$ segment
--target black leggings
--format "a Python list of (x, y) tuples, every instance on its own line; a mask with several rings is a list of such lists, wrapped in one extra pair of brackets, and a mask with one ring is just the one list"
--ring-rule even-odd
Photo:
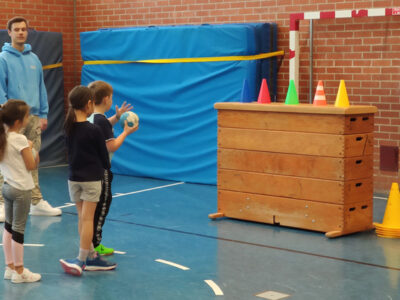
[(93, 244), (95, 248), (101, 243), (102, 237), (102, 228), (105, 222), (105, 220), (110, 208), (112, 200), (111, 185), (113, 177), (111, 170), (105, 170), (101, 193), (99, 201), (97, 205), (94, 217), (94, 221)]

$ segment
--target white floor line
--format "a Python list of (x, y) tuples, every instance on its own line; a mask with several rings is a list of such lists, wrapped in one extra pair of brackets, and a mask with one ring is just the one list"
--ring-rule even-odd
[(65, 167), (69, 165), (67, 164), (62, 164), (60, 165), (49, 166), (41, 167), (39, 168), (41, 169), (53, 168), (60, 167)]
[(115, 254), (125, 255), (126, 253), (127, 252), (119, 251), (114, 251)]
[(222, 291), (218, 285), (212, 280), (204, 280), (206, 284), (207, 283), (208, 284), (215, 294), (215, 295), (220, 296), (224, 295)]
[(54, 208), (59, 208), (59, 209), (68, 207), (75, 206), (75, 204), (73, 203), (69, 203), (63, 206), (56, 207)]
[(161, 259), (156, 259), (155, 261), (165, 264), (181, 269), (185, 271), (188, 270), (190, 270), (190, 268), (184, 266), (168, 261)]
[(373, 198), (375, 199), (386, 200), (389, 198), (387, 197), (374, 196)]
[[(46, 245), (42, 244), (23, 244), (24, 246), (31, 247), (43, 247)], [(3, 246), (2, 242), (1, 244), (0, 242), (0, 246)]]
[(138, 193), (140, 193), (153, 190), (160, 189), (164, 188), (178, 185), (186, 183), (184, 182), (179, 182), (177, 183), (172, 184), (156, 187), (142, 190), (126, 193), (117, 193), (113, 195), (113, 198), (115, 198), (123, 196), (130, 195)]

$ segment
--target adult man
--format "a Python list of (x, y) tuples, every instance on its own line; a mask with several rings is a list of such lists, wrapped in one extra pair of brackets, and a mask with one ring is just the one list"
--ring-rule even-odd
[[(0, 54), (0, 105), (10, 99), (20, 99), (25, 101), (31, 108), (29, 122), (22, 133), (30, 140), (31, 140), (36, 151), (40, 151), (41, 141), (41, 132), (47, 128), (47, 119), (48, 109), (47, 92), (44, 84), (42, 66), (37, 56), (33, 53), (30, 44), (25, 44), (28, 34), (28, 23), (26, 19), (21, 17), (15, 17), (8, 21), (7, 26), (8, 33), (11, 38), (11, 43), (5, 43)], [(43, 200), (39, 185), (38, 171), (36, 170), (31, 172), (36, 186), (32, 191), (32, 198), (30, 211), (31, 215), (37, 215), (54, 216), (61, 215), (61, 210), (57, 208), (53, 208), (47, 201)], [(4, 222), (4, 202), (0, 192), (0, 222)], [(3, 185), (3, 178), (0, 174), (0, 184)]]

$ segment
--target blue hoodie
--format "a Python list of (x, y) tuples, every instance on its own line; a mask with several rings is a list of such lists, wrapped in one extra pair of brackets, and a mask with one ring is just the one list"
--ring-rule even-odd
[(25, 44), (24, 50), (21, 52), (12, 47), (10, 43), (5, 43), (0, 54), (0, 104), (4, 103), (9, 99), (17, 99), (24, 100), (31, 108), (31, 114), (39, 116), (41, 118), (47, 119), (48, 109), (47, 92), (44, 84), (42, 66), (37, 56), (32, 51), (31, 45)]

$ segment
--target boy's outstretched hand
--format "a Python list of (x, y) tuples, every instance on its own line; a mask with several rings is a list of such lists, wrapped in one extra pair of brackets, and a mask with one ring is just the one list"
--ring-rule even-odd
[(133, 109), (133, 106), (125, 101), (122, 104), (121, 108), (120, 109), (117, 105), (115, 106), (116, 116), (117, 120), (119, 120), (121, 116), (124, 112), (129, 111)]
[(125, 131), (127, 135), (128, 135), (136, 131), (137, 129), (138, 131), (139, 123), (140, 122), (137, 123), (133, 126), (132, 127), (128, 126), (127, 120), (125, 120), (124, 125), (124, 133)]

